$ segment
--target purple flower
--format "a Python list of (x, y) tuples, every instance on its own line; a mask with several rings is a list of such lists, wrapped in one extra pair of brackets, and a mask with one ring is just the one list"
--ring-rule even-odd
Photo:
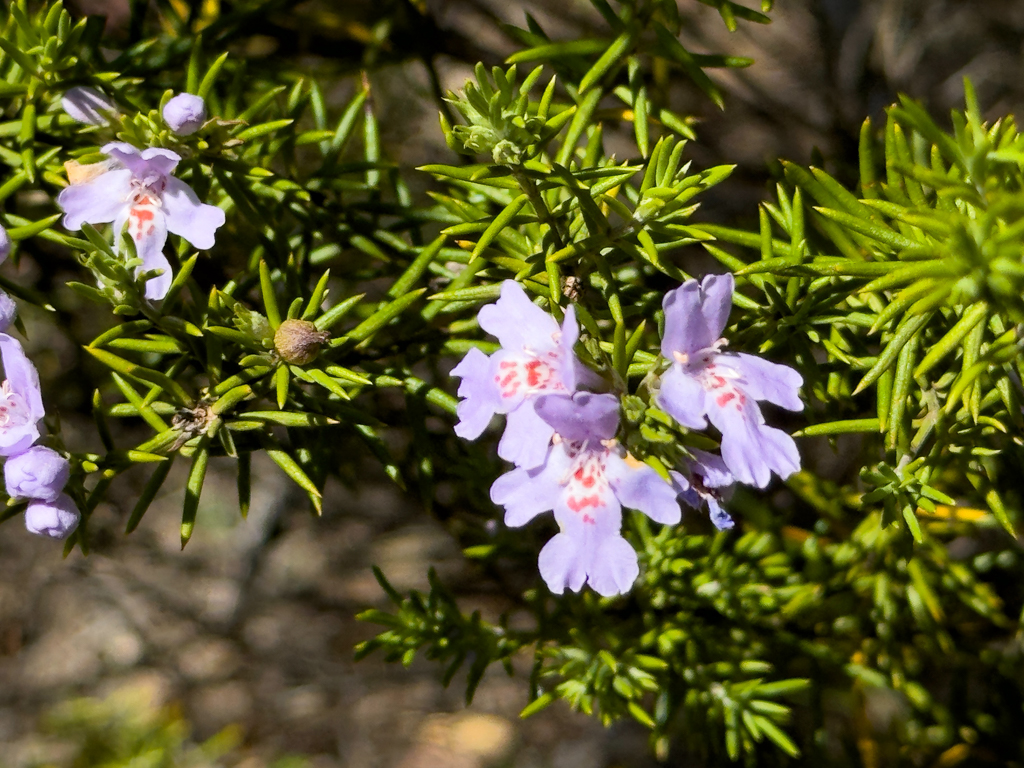
[(0, 456), (11, 456), (27, 450), (39, 437), (38, 422), (45, 416), (37, 371), (25, 354), (19, 342), (6, 333), (0, 333), (0, 359), (3, 365), (5, 379), (0, 386)]
[(81, 516), (73, 501), (68, 495), (61, 493), (52, 501), (35, 501), (29, 504), (25, 513), (26, 528), (33, 533), (59, 539), (65, 539), (77, 528)]
[(8, 294), (0, 290), (0, 332), (4, 332), (15, 319), (17, 312), (15, 303)]
[(9, 458), (4, 465), (4, 473), (7, 492), (10, 497), (34, 499), (51, 502), (56, 500), (67, 483), (70, 476), (70, 466), (69, 461), (52, 449), (42, 446), (32, 446), (25, 451)]
[(561, 531), (546, 544), (539, 555), (539, 571), (552, 592), (560, 594), (567, 588), (578, 592), (586, 582), (603, 597), (627, 592), (639, 574), (637, 553), (621, 535), (622, 506), (637, 509), (659, 523), (677, 524), (681, 514), (676, 498), (678, 492), (651, 468), (628, 455), (612, 440), (617, 429), (619, 404), (616, 396), (580, 392), (573, 395), (546, 395), (536, 399), (535, 412), (553, 427), (558, 436), (548, 450), (545, 463), (533, 468), (517, 468), (497, 479), (490, 490), (491, 500), (505, 507), (505, 523), (512, 527), (522, 526), (541, 513), (552, 509)]
[(688, 475), (674, 471), (670, 472), (677, 492), (682, 500), (695, 509), (699, 509), (703, 501), (707, 505), (711, 521), (720, 531), (735, 527), (733, 519), (720, 505), (720, 494), (714, 491), (734, 484), (735, 479), (721, 457), (691, 448), (694, 459), (687, 462)]
[(11, 251), (12, 245), (11, 239), (6, 229), (0, 223), (0, 263), (7, 259)]
[(739, 482), (764, 487), (768, 484), (772, 470), (784, 479), (800, 468), (800, 458), (794, 440), (786, 432), (766, 426), (757, 401), (766, 400), (789, 410), (800, 411), (804, 407), (797, 393), (803, 379), (794, 369), (749, 355), (722, 352), (727, 341), (721, 338), (731, 307), (734, 284), (732, 275), (705, 276), (704, 281), (688, 280), (679, 288), (666, 294), (664, 301), (665, 325), (661, 353), (674, 364), (662, 377), (658, 401), (663, 409), (681, 424), (691, 429), (705, 429), (708, 419), (722, 433), (721, 450), (725, 464)]
[(199, 96), (187, 93), (180, 93), (169, 100), (163, 109), (162, 114), (164, 120), (174, 133), (181, 135), (189, 135), (200, 129), (204, 123), (207, 115), (204, 100)]
[(67, 90), (61, 100), (61, 105), (64, 111), (76, 121), (91, 125), (106, 125), (110, 119), (118, 114), (117, 108), (113, 101), (98, 91), (90, 87), (76, 86)]
[(477, 349), (471, 349), (451, 374), (462, 378), (457, 394), (463, 399), (458, 406), (459, 423), (455, 427), (456, 435), (473, 440), (482, 433), (494, 414), (507, 414), (506, 428), (498, 447), (498, 456), (522, 467), (533, 468), (543, 463), (554, 431), (536, 412), (534, 406), (537, 396), (549, 393), (574, 393), (578, 382), (593, 376), (578, 360), (572, 350), (579, 333), (572, 305), (567, 308), (561, 329), (553, 317), (530, 301), (522, 287), (509, 279), (502, 284), (499, 301), (481, 308), (478, 317), (481, 328), (498, 338), (502, 348), (489, 357)]
[(57, 203), (65, 210), (64, 226), (72, 230), (80, 229), (83, 223), (97, 224), (113, 222), (118, 243), (125, 224), (143, 263), (139, 271), (162, 269), (162, 274), (147, 281), (146, 298), (157, 301), (165, 296), (172, 281), (170, 264), (162, 252), (169, 232), (181, 236), (198, 249), (210, 249), (214, 243), (216, 229), (225, 223), (225, 214), (219, 207), (201, 203), (189, 185), (170, 175), (180, 160), (179, 155), (166, 149), (150, 148), (141, 151), (126, 143), (111, 143), (101, 149), (115, 161), (111, 168), (81, 183), (73, 183), (59, 194)]

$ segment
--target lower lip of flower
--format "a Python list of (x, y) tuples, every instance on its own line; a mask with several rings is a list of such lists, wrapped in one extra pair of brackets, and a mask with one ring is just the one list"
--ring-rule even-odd
[(567, 474), (562, 483), (565, 489), (566, 505), (571, 511), (580, 515), (583, 522), (587, 524), (593, 524), (597, 521), (587, 510), (596, 511), (605, 506), (610, 487), (605, 475), (605, 462), (603, 452), (589, 450), (578, 443), (572, 443), (569, 451), (573, 461)]

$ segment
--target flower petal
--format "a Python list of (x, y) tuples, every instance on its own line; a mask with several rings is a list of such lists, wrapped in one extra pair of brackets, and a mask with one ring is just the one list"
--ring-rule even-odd
[(580, 548), (580, 542), (566, 533), (559, 533), (547, 542), (539, 554), (538, 563), (540, 573), (551, 592), (555, 594), (562, 594), (567, 588), (576, 593), (581, 589), (587, 577), (583, 555)]
[(713, 343), (721, 337), (726, 325), (732, 306), (732, 297), (734, 290), (734, 276), (730, 273), (718, 275), (708, 275), (701, 281), (701, 310)]
[(713, 497), (708, 496), (707, 501), (710, 519), (713, 525), (719, 530), (726, 530), (731, 529), (736, 525), (732, 518), (720, 505)]
[(172, 268), (163, 251), (167, 238), (166, 219), (161, 209), (152, 205), (139, 205), (129, 208), (127, 220), (127, 233), (134, 242), (137, 254), (144, 262), (137, 270), (137, 275), (153, 270), (162, 270), (162, 274), (148, 279), (145, 286), (145, 297), (150, 300), (162, 300), (167, 293), (173, 280)]
[(698, 449), (689, 449), (695, 458), (691, 464), (692, 470), (702, 478), (702, 484), (708, 488), (721, 488), (734, 484), (736, 480), (721, 457)]
[(701, 502), (701, 497), (685, 475), (680, 472), (671, 469), (669, 473), (672, 480), (672, 486), (673, 490), (677, 495), (677, 499), (680, 499), (689, 506), (699, 510)]
[(587, 392), (578, 392), (572, 395), (542, 395), (537, 397), (534, 404), (535, 412), (563, 438), (571, 441), (606, 440), (613, 438), (618, 430), (620, 400), (612, 394), (595, 394)]
[(592, 556), (587, 575), (587, 582), (599, 594), (605, 598), (625, 593), (629, 591), (639, 575), (638, 556), (632, 547), (621, 535), (607, 536), (598, 546)]
[(27, 357), (19, 341), (5, 333), (0, 333), (0, 358), (3, 364), (4, 375), (10, 384), (12, 390), (24, 398), (28, 407), (28, 411), (33, 421), (41, 419), (45, 414), (38, 374), (34, 365)]
[(707, 422), (705, 416), (707, 409), (704, 389), (696, 379), (688, 375), (679, 364), (672, 366), (661, 378), (661, 385), (657, 400), (660, 407), (682, 425), (690, 429), (698, 430), (706, 428)]
[(671, 361), (675, 352), (690, 354), (711, 346), (718, 337), (713, 337), (701, 308), (702, 292), (697, 280), (688, 280), (678, 288), (668, 292), (663, 299), (663, 307), (665, 316), (664, 329), (662, 340), (662, 354)]
[(483, 330), (497, 337), (502, 347), (511, 350), (531, 349), (535, 354), (555, 349), (555, 339), (560, 330), (558, 324), (550, 314), (531, 302), (523, 288), (513, 280), (506, 280), (502, 284), (500, 297), (496, 303), (482, 307), (478, 315), (478, 321)]
[(498, 390), (493, 381), (491, 359), (477, 348), (471, 348), (459, 364), (451, 370), (451, 375), (462, 379), (458, 389), (458, 394), (461, 399), (457, 407), (458, 422), (454, 427), (456, 434), (465, 439), (473, 440), (481, 435), (488, 425), (491, 419), (501, 406)]
[(661, 477), (653, 468), (628, 456), (624, 459), (610, 452), (606, 460), (606, 476), (617, 498), (623, 506), (641, 511), (653, 520), (665, 524), (677, 524), (681, 518), (681, 512), (677, 499), (679, 491)]
[(791, 437), (782, 431), (765, 425), (755, 401), (748, 399), (738, 408), (731, 403), (725, 407), (714, 406), (709, 411), (709, 418), (722, 434), (721, 449), (725, 464), (739, 482), (763, 488), (769, 483), (772, 470), (784, 479), (800, 468), (800, 458), (795, 443)]
[(68, 230), (80, 230), (83, 223), (98, 224), (113, 222), (127, 206), (127, 199), (130, 192), (131, 171), (123, 169), (116, 169), (101, 173), (89, 182), (78, 184), (72, 184), (60, 192), (56, 201), (65, 213), (63, 224)]
[(118, 114), (117, 107), (111, 99), (93, 88), (85, 86), (76, 86), (67, 90), (61, 100), (61, 107), (70, 117), (79, 122), (91, 125), (105, 125)]
[(148, 148), (141, 151), (132, 145), (124, 142), (112, 142), (102, 147), (101, 151), (116, 160), (129, 170), (135, 178), (142, 180), (152, 179), (169, 176), (181, 159), (179, 155), (170, 150), (159, 148)]
[(14, 395), (13, 401), (8, 399), (6, 407), (11, 407), (13, 402), (13, 412), (9, 412), (8, 423), (0, 427), (0, 456), (12, 456), (27, 450), (40, 436), (38, 424), (44, 415), (44, 411), (37, 370), (25, 354), (21, 345), (16, 339), (5, 333), (0, 333), (0, 356), (2, 360), (8, 391)]
[(528, 469), (541, 465), (544, 461), (555, 430), (538, 415), (534, 408), (535, 398), (528, 398), (506, 416), (506, 427), (497, 449), (498, 456), (507, 461)]
[(742, 389), (749, 396), (759, 401), (765, 400), (792, 411), (803, 411), (804, 405), (799, 396), (799, 390), (803, 382), (801, 375), (790, 367), (768, 361), (752, 355), (741, 354), (723, 354), (716, 357), (716, 364), (733, 370), (743, 377)]
[(542, 466), (531, 469), (517, 468), (497, 478), (490, 488), (490, 497), (493, 502), (505, 507), (505, 524), (511, 527), (523, 526), (538, 515), (552, 509), (555, 501), (562, 492), (561, 481), (569, 465), (570, 460), (563, 448), (557, 446), (550, 449), (546, 463)]
[(198, 249), (208, 249), (214, 246), (216, 230), (226, 222), (225, 212), (217, 206), (202, 203), (191, 187), (175, 177), (168, 177), (162, 197), (168, 231), (182, 237)]
[(560, 376), (565, 389), (569, 392), (574, 392), (581, 383), (585, 386), (592, 386), (593, 373), (580, 363), (573, 350), (579, 336), (579, 327), (576, 320), (574, 306), (570, 304), (566, 309), (558, 342), (558, 349), (561, 355)]

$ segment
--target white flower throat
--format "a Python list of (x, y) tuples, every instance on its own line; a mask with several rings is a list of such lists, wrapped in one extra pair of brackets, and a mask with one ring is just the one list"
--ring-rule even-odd
[(26, 425), (31, 420), (28, 405), (23, 396), (13, 391), (9, 380), (4, 380), (0, 388), (0, 430), (5, 430)]
[(712, 345), (697, 351), (691, 355), (679, 352), (673, 353), (673, 357), (683, 368), (686, 374), (697, 381), (705, 391), (713, 396), (716, 404), (722, 408), (731, 407), (742, 413), (746, 405), (747, 397), (737, 384), (743, 378), (740, 373), (727, 365), (718, 365), (718, 358), (723, 355), (722, 348), (728, 344), (727, 339), (719, 339)]

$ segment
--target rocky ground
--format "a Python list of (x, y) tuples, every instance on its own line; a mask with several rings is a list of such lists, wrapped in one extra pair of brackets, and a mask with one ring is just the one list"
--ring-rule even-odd
[(138, 686), (157, 702), (180, 701), (198, 739), (208, 737), (231, 723), (240, 725), (257, 767), (266, 756), (287, 752), (314, 755), (317, 768), (386, 766), (404, 768), (484, 768), (490, 766), (581, 768), (645, 765), (645, 735), (639, 727), (605, 728), (558, 705), (524, 722), (517, 717), (528, 696), (524, 674), (509, 679), (500, 669), (488, 674), (471, 707), (464, 708), (459, 678), (444, 690), (435, 665), (418, 661), (408, 670), (373, 657), (355, 663), (352, 648), (375, 630), (353, 619), (358, 610), (387, 603), (369, 567), (377, 563), (399, 589), (423, 587), (430, 565), (474, 607), (488, 607), (490, 596), (475, 593), (451, 538), (396, 491), (380, 483), (356, 495), (332, 486), (322, 520), (306, 513), (306, 504), (275, 466), (254, 466), (253, 506), (247, 521), (238, 518), (231, 465), (223, 464), (206, 481), (195, 537), (183, 553), (178, 539), (182, 477), (172, 477), (143, 522), (131, 536), (123, 537), (124, 513), (106, 506), (94, 518), (101, 546), (87, 558), (76, 552), (62, 561), (60, 545), (28, 535), (17, 517), (0, 527), (0, 765), (21, 768), (61, 757), (66, 747), (36, 732), (39, 715), (67, 698), (80, 695), (101, 696), (126, 685)]

